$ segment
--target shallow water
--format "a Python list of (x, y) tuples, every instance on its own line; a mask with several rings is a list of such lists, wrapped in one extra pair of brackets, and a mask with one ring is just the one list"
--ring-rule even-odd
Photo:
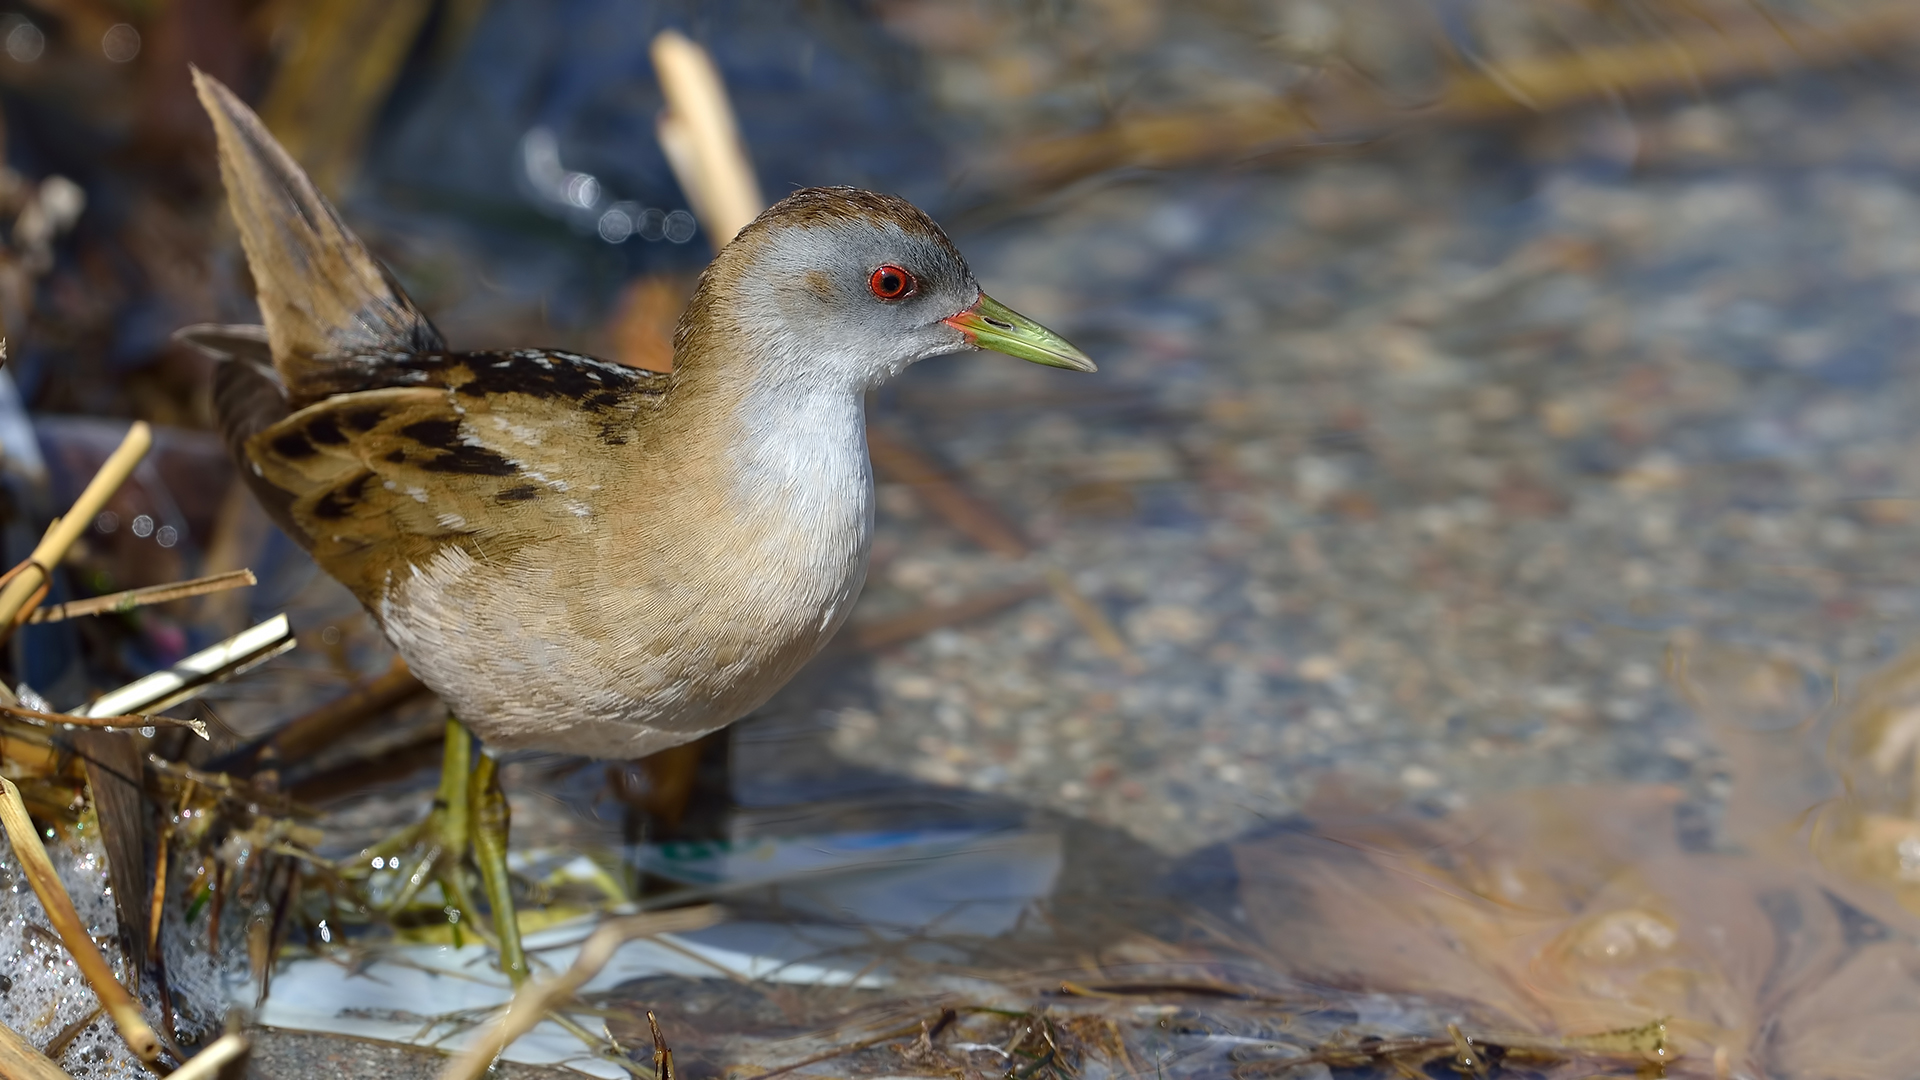
[[(982, 195), (967, 154), (1093, 108), (1069, 91), (1020, 99), (966, 76), (966, 44), (920, 71), (889, 51), (936, 38), (925, 5), (878, 24), (805, 11), (741, 29), (709, 26), (767, 184), (851, 179), (909, 191), (945, 216), (986, 289), (1094, 354), (1098, 376), (1052, 373), (987, 354), (928, 361), (873, 398), (874, 426), (930, 458), (986, 507), (969, 517), (882, 465), (873, 571), (849, 634), (774, 702), (705, 751), (685, 820), (647, 823), (631, 806), (644, 781), (628, 768), (526, 755), (507, 766), (520, 870), (551, 889), (546, 962), (558, 966), (597, 911), (698, 899), (725, 903), (727, 923), (630, 954), (592, 990), (619, 1045), (645, 1047), (652, 1008), (689, 1076), (786, 1064), (898, 1029), (907, 1034), (809, 1067), (818, 1074), (1407, 1075), (1409, 1070), (1861, 1078), (1900, 1075), (1916, 1049), (1920, 934), (1916, 624), (1920, 212), (1915, 70), (1895, 59), (1468, 129), (1429, 127), (1311, 157), (1159, 174), (1115, 173), (1057, 191)], [(665, 210), (676, 196), (652, 148), (641, 35), (614, 45), (592, 5), (544, 24), (527, 4), (491, 6), (467, 55), (402, 87), (346, 205), (458, 344), (609, 344), (608, 297), (635, 274), (695, 266), (701, 240), (609, 243), (523, 168), (531, 128), (554, 131), (560, 159), (622, 197)], [(220, 527), (265, 583), (242, 601), (183, 620), (173, 647), (289, 609), (303, 648), (213, 698), (225, 724), (251, 735), (385, 667), (389, 653), (351, 601), (270, 533), (168, 468), (119, 511), (178, 524), (184, 565), (206, 561)], [(455, 952), (424, 927), (386, 978), (356, 984), (333, 959), (296, 958), (277, 977), (263, 1021), (394, 1039), (503, 997), (475, 947)], [(329, 850), (343, 853), (421, 815), (431, 792), (437, 710), (418, 702), (382, 730), (285, 775), (326, 807)], [(57, 487), (75, 485), (112, 438), (70, 421), (39, 423)], [(1213, 55), (1223, 84), (1263, 63), (1206, 27), (1166, 31), (1170, 54)], [(860, 644), (902, 617), (998, 595), (992, 611), (879, 646)], [(482, 76), (539, 91), (536, 105), (472, 97)], [(167, 657), (156, 631), (119, 657), (131, 670)], [(1145, 56), (1148, 45), (1115, 16), (1111, 55)], [(1196, 100), (1172, 78), (1140, 91), (1160, 107)], [(536, 1057), (577, 1054), (569, 1035), (544, 1029)], [(76, 677), (49, 634), (45, 683)], [(184, 436), (170, 461), (201, 462), (207, 448)]]

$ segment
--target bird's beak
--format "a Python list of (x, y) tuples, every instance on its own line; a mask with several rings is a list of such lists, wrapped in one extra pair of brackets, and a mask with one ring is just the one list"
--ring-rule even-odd
[(1060, 336), (982, 293), (975, 304), (942, 321), (961, 331), (971, 344), (1044, 365), (1092, 373), (1098, 369), (1091, 359)]

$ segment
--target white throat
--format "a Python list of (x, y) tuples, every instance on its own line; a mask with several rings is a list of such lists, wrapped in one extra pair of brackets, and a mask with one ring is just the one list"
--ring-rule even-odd
[(836, 624), (848, 611), (863, 582), (873, 527), (873, 486), (865, 435), (864, 393), (852, 386), (824, 384), (805, 377), (759, 384), (741, 400), (730, 487), (743, 517), (755, 526), (744, 540), (765, 544), (768, 560), (793, 572), (795, 585), (806, 595), (794, 599), (818, 605), (824, 623)]

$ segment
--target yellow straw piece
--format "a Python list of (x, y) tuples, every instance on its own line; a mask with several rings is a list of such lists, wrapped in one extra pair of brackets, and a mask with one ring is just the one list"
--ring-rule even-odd
[(15, 784), (0, 777), (0, 819), (15, 854), (57, 934), (108, 1013), (130, 1051), (142, 1062), (152, 1063), (159, 1055), (159, 1041), (126, 988), (119, 982), (87, 932), (55, 872)]
[(33, 595), (47, 580), (46, 574), (64, 558), (71, 547), (151, 448), (152, 439), (150, 426), (142, 421), (132, 424), (121, 444), (101, 467), (68, 512), (47, 533), (33, 551), (24, 570), (0, 589), (0, 628), (12, 624)]

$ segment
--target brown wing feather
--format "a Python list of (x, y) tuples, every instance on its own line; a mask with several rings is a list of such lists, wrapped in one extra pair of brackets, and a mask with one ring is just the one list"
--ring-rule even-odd
[[(424, 563), (445, 545), (458, 544), (480, 562), (506, 561), (525, 545), (596, 529), (587, 490), (608, 480), (625, 455), (578, 453), (585, 445), (622, 446), (659, 400), (667, 380), (583, 358), (556, 354), (517, 353), (422, 357), (377, 368), (391, 379), (424, 383), (343, 393), (293, 413), (246, 438), (242, 453), (258, 479), (285, 500), (291, 531), (327, 570), (373, 607), (386, 587), (388, 573)], [(575, 383), (601, 390), (582, 395)]]
[[(480, 561), (508, 560), (529, 543), (592, 533), (591, 491), (617, 486), (630, 437), (666, 389), (667, 378), (570, 354), (537, 352), (449, 354), (440, 335), (246, 106), (218, 82), (195, 71), (195, 86), (217, 133), (222, 179), (256, 285), (265, 328), (192, 327), (183, 338), (226, 360), (215, 379), (220, 422), (252, 488), (283, 527), (377, 613), (388, 580), (456, 543)], [(263, 343), (272, 365), (260, 362)]]

